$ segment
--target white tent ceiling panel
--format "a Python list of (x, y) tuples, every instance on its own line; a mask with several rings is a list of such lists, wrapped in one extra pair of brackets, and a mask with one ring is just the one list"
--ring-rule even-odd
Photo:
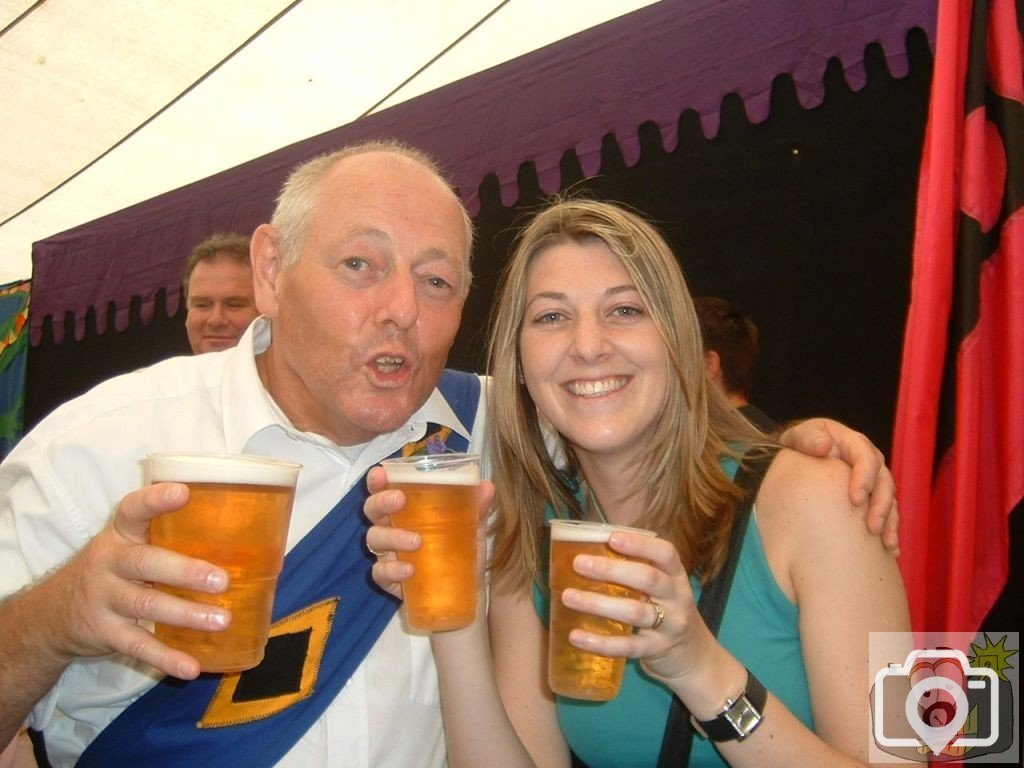
[[(652, 0), (513, 0), (505, 3), (474, 0), (376, 0), (303, 0), (291, 6), (282, 0), (174, 0), (47, 0), (0, 36), (0, 143), (0, 284), (30, 276), (30, 243), (356, 119), (536, 49), (574, 33), (650, 4)], [(0, 18), (15, 18), (29, 3), (0, 0)], [(240, 50), (231, 54), (284, 9), (288, 10)]]
[(33, 0), (0, 0), (0, 30), (4, 30), (13, 22), (33, 5)]
[[(254, 0), (235, 7), (234, 3), (211, 3), (206, 0), (177, 0), (172, 4), (107, 0), (48, 0), (0, 38), (0, 54), (5, 65), (0, 73), (0, 123), (3, 127), (4, 182), (0, 189), (0, 219), (6, 219), (65, 179), (68, 170), (83, 168), (164, 106), (218, 63), (224, 52), (240, 45), (284, 5), (283, 0)], [(45, 147), (46, 162), (39, 162), (39, 152)]]

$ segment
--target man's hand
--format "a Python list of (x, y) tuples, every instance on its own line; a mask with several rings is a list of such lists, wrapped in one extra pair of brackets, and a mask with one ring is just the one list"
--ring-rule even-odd
[(179, 678), (192, 679), (199, 674), (199, 663), (188, 654), (168, 648), (138, 624), (139, 619), (209, 631), (223, 630), (230, 622), (230, 613), (220, 608), (187, 601), (152, 588), (153, 583), (211, 593), (224, 592), (228, 582), (227, 573), (214, 565), (149, 544), (149, 523), (155, 516), (181, 508), (188, 501), (188, 487), (178, 483), (160, 483), (128, 494), (122, 501), (113, 519), (59, 574), (69, 594), (67, 632), (70, 651), (79, 656), (101, 655), (113, 651), (137, 658)]
[(838, 458), (852, 467), (849, 499), (856, 505), (868, 504), (866, 523), (872, 533), (881, 535), (883, 544), (895, 557), (899, 555), (898, 525), (899, 519), (894, 480), (882, 454), (866, 436), (836, 421), (825, 418), (817, 418), (798, 422), (780, 435), (780, 440), (785, 446), (809, 455)]
[(68, 562), (36, 587), (49, 595), (47, 603), (33, 602), (40, 627), (50, 627), (49, 644), (57, 657), (96, 656), (116, 652), (142, 660), (173, 676), (189, 680), (199, 675), (199, 663), (188, 654), (168, 648), (137, 622), (145, 620), (211, 631), (225, 628), (230, 621), (229, 613), (220, 608), (187, 601), (152, 588), (153, 583), (218, 594), (227, 588), (228, 576), (222, 568), (149, 544), (149, 523), (155, 516), (181, 508), (188, 500), (188, 486), (176, 483), (160, 483), (132, 492), (123, 499), (110, 523)]
[(199, 662), (188, 654), (168, 648), (137, 622), (145, 620), (210, 631), (224, 629), (230, 622), (230, 614), (222, 609), (191, 602), (152, 588), (152, 582), (214, 594), (227, 589), (228, 573), (214, 565), (148, 544), (150, 522), (155, 516), (181, 508), (188, 500), (188, 486), (175, 483), (161, 483), (134, 491), (122, 500), (112, 520), (75, 556), (40, 581), (0, 602), (0, 702), (0, 744), (8, 744), (32, 708), (53, 686), (69, 663), (77, 657), (100, 656), (115, 652), (139, 659), (170, 675), (187, 680), (199, 676)]

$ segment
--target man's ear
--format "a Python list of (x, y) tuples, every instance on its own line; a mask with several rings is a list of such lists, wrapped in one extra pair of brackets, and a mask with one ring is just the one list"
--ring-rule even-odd
[(722, 375), (721, 362), (719, 354), (711, 349), (704, 352), (704, 362), (707, 378), (715, 383), (720, 380)]
[(256, 305), (260, 313), (268, 317), (275, 317), (278, 308), (279, 300), (278, 292), (281, 274), (284, 268), (280, 234), (270, 224), (262, 224), (254, 231), (251, 241), (250, 252), (253, 272), (254, 288)]

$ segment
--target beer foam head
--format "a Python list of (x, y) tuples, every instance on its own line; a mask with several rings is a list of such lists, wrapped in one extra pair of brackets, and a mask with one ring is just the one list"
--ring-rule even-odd
[(592, 543), (603, 543), (608, 541), (612, 533), (616, 531), (623, 531), (651, 536), (657, 535), (652, 531), (643, 529), (598, 522), (563, 519), (553, 519), (548, 521), (551, 528), (551, 539), (557, 541), (568, 541)]
[(410, 484), (419, 483), (461, 485), (477, 485), (480, 481), (480, 465), (479, 456), (474, 454), (439, 454), (433, 455), (388, 459), (381, 462), (386, 471), (388, 482)]
[(149, 455), (150, 482), (219, 483), (233, 483), (251, 485), (294, 486), (301, 465), (295, 463), (257, 456), (238, 454), (158, 453)]

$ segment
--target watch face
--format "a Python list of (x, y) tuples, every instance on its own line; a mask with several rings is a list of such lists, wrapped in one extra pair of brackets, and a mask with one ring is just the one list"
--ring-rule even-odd
[(763, 719), (763, 710), (767, 696), (767, 692), (758, 680), (748, 670), (748, 680), (746, 690), (734, 701), (727, 698), (725, 708), (717, 717), (706, 721), (698, 721), (691, 716), (691, 721), (696, 730), (705, 738), (715, 741), (743, 740), (753, 732)]
[(755, 729), (762, 719), (762, 714), (748, 699), (746, 693), (738, 699), (731, 712), (726, 713), (726, 719), (734, 730), (736, 739), (743, 740)]

